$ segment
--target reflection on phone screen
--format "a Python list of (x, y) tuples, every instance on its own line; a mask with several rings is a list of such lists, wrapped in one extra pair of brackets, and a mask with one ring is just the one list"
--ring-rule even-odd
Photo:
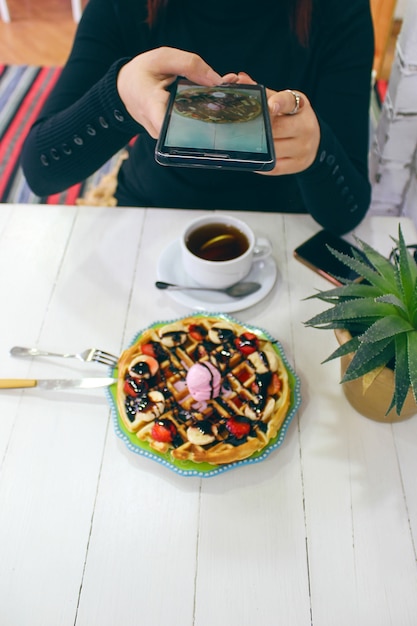
[(236, 87), (216, 87), (212, 88), (184, 85), (179, 84), (164, 144), (169, 147), (179, 146), (203, 150), (219, 150), (243, 152), (267, 153), (267, 142), (262, 109), (261, 93), (257, 90), (247, 90)]

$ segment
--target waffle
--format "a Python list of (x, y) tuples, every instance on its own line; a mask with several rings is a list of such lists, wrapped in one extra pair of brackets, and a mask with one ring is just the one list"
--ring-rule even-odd
[[(268, 340), (236, 322), (213, 316), (197, 316), (186, 318), (176, 322), (147, 329), (137, 339), (134, 344), (121, 355), (118, 368), (117, 401), (118, 412), (125, 428), (141, 441), (146, 441), (154, 451), (171, 455), (172, 459), (215, 464), (226, 464), (245, 459), (264, 448), (277, 434), (288, 412), (291, 396), (287, 370), (278, 352)], [(221, 382), (217, 389), (209, 388), (208, 397), (197, 400), (191, 395), (187, 382), (188, 372), (197, 362), (208, 370), (220, 372)]]

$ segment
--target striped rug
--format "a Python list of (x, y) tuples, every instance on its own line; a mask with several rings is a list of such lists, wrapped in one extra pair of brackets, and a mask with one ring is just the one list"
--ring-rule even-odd
[(82, 197), (87, 190), (96, 186), (99, 180), (112, 169), (119, 155), (116, 155), (91, 177), (61, 193), (45, 197), (36, 196), (29, 188), (24, 177), (19, 161), (22, 146), (31, 126), (36, 119), (45, 101), (55, 84), (61, 72), (61, 68), (9, 65), (0, 65), (0, 203), (28, 203), (75, 204), (77, 198)]

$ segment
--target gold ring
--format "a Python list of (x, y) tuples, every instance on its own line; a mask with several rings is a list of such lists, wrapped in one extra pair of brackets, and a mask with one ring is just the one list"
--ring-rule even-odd
[(288, 115), (294, 115), (299, 112), (300, 106), (301, 98), (299, 94), (290, 89), (285, 90), (290, 93), (294, 96), (295, 101), (295, 105), (292, 111), (289, 112)]

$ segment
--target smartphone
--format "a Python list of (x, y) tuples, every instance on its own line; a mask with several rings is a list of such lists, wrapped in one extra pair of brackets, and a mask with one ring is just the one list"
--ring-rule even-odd
[(337, 286), (344, 284), (338, 279), (357, 280), (361, 279), (359, 275), (339, 261), (330, 251), (327, 246), (348, 255), (353, 256), (352, 249), (354, 249), (362, 258), (364, 253), (355, 246), (344, 239), (333, 234), (325, 230), (321, 230), (315, 235), (303, 243), (294, 250), (294, 254), (295, 258)]
[(156, 145), (155, 156), (157, 162), (166, 165), (258, 171), (271, 171), (275, 164), (275, 154), (265, 89), (262, 85), (241, 85), (229, 84), (213, 87), (195, 85), (184, 79), (177, 79), (172, 89), (161, 133)]

